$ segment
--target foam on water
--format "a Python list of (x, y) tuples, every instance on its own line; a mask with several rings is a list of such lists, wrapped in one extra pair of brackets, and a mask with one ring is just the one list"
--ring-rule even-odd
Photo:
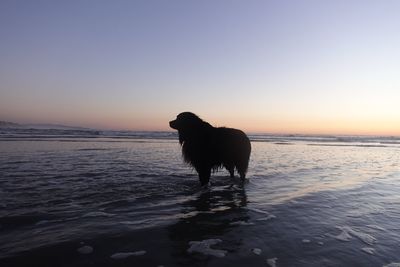
[(339, 234), (335, 236), (334, 236), (337, 240), (344, 241), (346, 242), (351, 240), (352, 238), (348, 231), (342, 230), (343, 231)]
[(206, 239), (208, 240), (196, 241), (191, 241), (189, 242), (190, 248), (186, 251), (189, 253), (200, 253), (205, 255), (209, 255), (217, 257), (225, 257), (227, 251), (224, 250), (214, 249), (209, 246), (215, 245), (223, 241), (219, 239)]
[(400, 267), (400, 263), (398, 262), (392, 262), (392, 263), (382, 266), (384, 267)]
[(266, 221), (276, 218), (276, 216), (272, 214), (270, 215), (268, 215), (268, 216), (256, 219), (258, 221)]
[(271, 258), (267, 259), (267, 263), (270, 267), (274, 267), (278, 266), (276, 265), (278, 258), (274, 257), (275, 258)]
[(336, 228), (340, 229), (342, 232), (338, 235), (334, 237), (337, 239), (343, 241), (350, 241), (350, 240), (352, 237), (353, 236), (359, 239), (365, 243), (369, 245), (373, 245), (376, 241), (376, 238), (369, 234), (361, 232), (362, 231), (356, 230), (348, 226), (337, 226)]
[(255, 224), (251, 222), (241, 221), (236, 221), (234, 222), (230, 222), (230, 225), (239, 225), (244, 226), (253, 225)]
[(39, 221), (35, 224), (39, 226), (40, 225), (48, 224), (50, 221), (48, 220), (43, 220)]
[(121, 259), (125, 259), (132, 256), (141, 256), (147, 253), (145, 252), (147, 251), (141, 250), (140, 251), (130, 252), (119, 252), (115, 253), (110, 256), (113, 259), (119, 260)]
[(262, 251), (260, 248), (254, 248), (251, 250), (254, 254), (259, 255), (263, 252)]
[(386, 230), (382, 227), (378, 225), (375, 225), (370, 224), (366, 225), (367, 227), (377, 230), (381, 231), (385, 231)]
[(362, 250), (362, 251), (368, 254), (373, 255), (375, 254), (375, 249), (370, 247), (365, 247), (360, 249)]
[(273, 219), (277, 218), (276, 217), (276, 216), (267, 211), (262, 210), (257, 208), (249, 208), (247, 209), (256, 213), (261, 214), (264, 216), (256, 219), (258, 221), (267, 221)]

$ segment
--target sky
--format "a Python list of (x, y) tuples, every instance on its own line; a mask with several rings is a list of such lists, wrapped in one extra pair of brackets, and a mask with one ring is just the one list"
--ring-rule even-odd
[(58, 1), (2, 0), (0, 6), (0, 120), (22, 123), (53, 123), (105, 129), (152, 130), (170, 130), (167, 123), (182, 111), (192, 111), (215, 126), (235, 127), (251, 132), (321, 134), (363, 134), (400, 135), (400, 1), (339, 0), (335, 1), (306, 0), (246, 1), (232, 0), (228, 1), (144, 0), (131, 1), (73, 0)]

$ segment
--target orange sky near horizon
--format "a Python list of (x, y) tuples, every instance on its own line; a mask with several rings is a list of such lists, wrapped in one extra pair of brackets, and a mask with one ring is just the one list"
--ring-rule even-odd
[[(202, 116), (198, 113), (204, 120), (216, 127), (229, 127), (241, 129), (248, 133), (294, 134), (309, 134), (316, 135), (320, 134), (325, 135), (368, 135), (391, 136), (400, 136), (400, 125), (396, 123), (395, 119), (386, 121), (369, 119), (359, 120), (343, 119), (339, 118), (323, 119), (322, 118), (311, 120), (308, 118), (299, 119), (283, 118), (248, 118), (222, 117)], [(155, 117), (150, 120), (147, 117), (139, 118), (125, 116), (124, 118), (109, 118), (105, 120), (92, 120), (90, 125), (83, 121), (77, 125), (87, 127), (91, 127), (99, 129), (122, 130), (167, 131), (175, 131), (169, 127), (168, 122), (176, 118), (172, 113), (170, 117), (164, 116)], [(69, 125), (74, 125), (72, 121)]]
[[(306, 117), (301, 118), (283, 117), (275, 116), (277, 117), (243, 116), (236, 117), (232, 116), (214, 116), (207, 114), (197, 113), (202, 119), (217, 127), (229, 127), (241, 129), (248, 133), (296, 134), (359, 135), (371, 135), (400, 136), (400, 125), (397, 118), (389, 118), (385, 120), (374, 118), (316, 118), (311, 119)], [(170, 116), (164, 115), (160, 115), (152, 117), (125, 114), (124, 116), (84, 117), (72, 119), (71, 117), (59, 120), (55, 118), (35, 119), (29, 119), (15, 118), (14, 122), (25, 123), (49, 123), (109, 130), (168, 131), (175, 131), (169, 127), (168, 122), (176, 118), (176, 114), (170, 114)]]
[(21, 123), (49, 123), (103, 129), (156, 130), (169, 131), (168, 122), (184, 111), (192, 111), (213, 125), (240, 128), (247, 132), (267, 133), (400, 135), (400, 33), (400, 1), (325, 1), (154, 1), (100, 2), (87, 1), (40, 2), (0, 1), (0, 96), (0, 120)]

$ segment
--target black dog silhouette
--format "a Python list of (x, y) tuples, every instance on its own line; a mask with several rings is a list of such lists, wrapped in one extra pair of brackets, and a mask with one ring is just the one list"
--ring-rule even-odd
[(201, 185), (208, 184), (212, 170), (217, 170), (224, 167), (229, 171), (231, 177), (234, 177), (234, 168), (238, 171), (240, 178), (244, 181), (248, 166), (251, 149), (250, 141), (246, 134), (240, 130), (231, 128), (219, 127), (214, 127), (201, 119), (196, 115), (190, 112), (184, 112), (179, 114), (175, 120), (169, 122), (171, 128), (178, 130), (179, 138), (179, 142), (182, 146), (182, 153), (185, 161), (193, 166), (198, 173)]

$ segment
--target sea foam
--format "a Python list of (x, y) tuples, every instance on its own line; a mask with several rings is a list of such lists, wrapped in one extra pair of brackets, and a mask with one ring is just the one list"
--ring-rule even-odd
[(267, 264), (271, 267), (276, 267), (277, 258), (275, 257), (273, 258), (267, 259)]
[(124, 259), (131, 256), (140, 256), (145, 254), (147, 252), (143, 250), (139, 250), (141, 251), (129, 252), (122, 252), (114, 253), (113, 255), (109, 256), (114, 259)]
[(362, 251), (368, 254), (373, 255), (375, 254), (375, 249), (370, 247), (365, 247), (360, 249), (362, 250)]
[(350, 240), (352, 237), (353, 236), (359, 239), (363, 242), (369, 245), (373, 245), (376, 241), (376, 238), (369, 234), (361, 232), (352, 228), (348, 226), (341, 226), (343, 227), (337, 226), (336, 228), (340, 229), (342, 232), (338, 235), (334, 237), (337, 239), (343, 241), (350, 241)]
[(193, 253), (195, 252), (213, 256), (218, 257), (223, 257), (226, 255), (227, 251), (223, 250), (213, 249), (209, 246), (211, 246), (219, 243), (223, 241), (219, 239), (206, 239), (208, 240), (198, 241), (191, 241), (189, 242), (190, 248), (186, 251), (189, 253)]

